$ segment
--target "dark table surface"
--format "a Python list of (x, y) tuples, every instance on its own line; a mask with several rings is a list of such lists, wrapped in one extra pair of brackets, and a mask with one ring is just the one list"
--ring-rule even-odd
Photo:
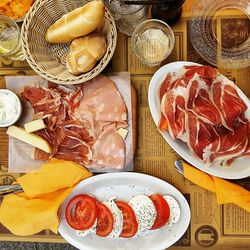
[(45, 243), (27, 242), (17, 242), (3, 241), (1, 242), (0, 243), (0, 249), (3, 250), (62, 250), (60, 249), (67, 250), (75, 250), (77, 249), (69, 244), (59, 243)]

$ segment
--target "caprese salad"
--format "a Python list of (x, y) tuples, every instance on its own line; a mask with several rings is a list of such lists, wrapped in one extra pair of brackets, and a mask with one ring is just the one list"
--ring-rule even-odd
[(109, 200), (101, 202), (92, 196), (85, 194), (81, 194), (72, 198), (67, 205), (65, 214), (66, 220), (70, 227), (76, 230), (76, 232), (79, 236), (83, 237), (91, 233), (94, 233), (101, 237), (109, 237), (116, 238), (120, 237), (125, 238), (129, 238), (142, 235), (146, 231), (159, 229), (165, 226), (170, 226), (178, 222), (181, 213), (179, 204), (174, 197), (167, 195), (153, 194), (149, 196), (145, 195), (135, 195), (128, 203), (123, 201), (117, 200), (117, 197), (111, 197)]

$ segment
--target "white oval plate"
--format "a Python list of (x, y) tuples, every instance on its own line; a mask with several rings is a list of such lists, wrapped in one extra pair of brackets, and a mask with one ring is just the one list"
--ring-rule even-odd
[[(188, 162), (199, 169), (209, 174), (219, 177), (229, 179), (237, 179), (244, 178), (250, 176), (250, 157), (240, 157), (235, 160), (230, 166), (226, 166), (222, 167), (218, 164), (214, 164), (213, 166), (209, 166), (202, 161), (198, 158), (194, 156), (185, 143), (179, 140), (173, 140), (170, 136), (168, 132), (163, 133), (159, 131), (170, 146), (183, 158)], [(167, 73), (172, 72), (177, 72), (181, 70), (183, 66), (192, 65), (201, 65), (193, 62), (179, 61), (181, 62), (175, 62), (165, 65), (155, 72), (150, 82), (148, 96), (149, 105), (152, 116), (157, 128), (159, 123), (161, 115), (160, 107), (159, 90), (161, 85), (165, 78)], [(245, 113), (248, 118), (250, 117), (250, 103), (248, 99), (242, 91), (237, 87), (237, 91), (242, 100), (244, 101), (248, 108)]]
[[(65, 240), (77, 248), (87, 250), (95, 250), (99, 249), (104, 250), (132, 250), (130, 249), (144, 250), (148, 249), (155, 250), (165, 249), (175, 243), (185, 232), (190, 222), (190, 208), (185, 198), (176, 188), (164, 181), (148, 175), (137, 173), (113, 173), (103, 174), (91, 177), (81, 182), (67, 198), (61, 206), (59, 212), (60, 221), (59, 232)], [(98, 200), (103, 201), (113, 196), (118, 196), (119, 199), (128, 202), (134, 195), (143, 194), (149, 195), (154, 193), (169, 194), (177, 200), (180, 206), (181, 212), (180, 220), (174, 225), (170, 227), (164, 227), (155, 231), (150, 231), (151, 233), (142, 237), (127, 239), (120, 238), (116, 239), (110, 238), (104, 238), (91, 234), (83, 238), (76, 235), (76, 231), (70, 227), (68, 225), (65, 218), (65, 209), (67, 204), (71, 198), (81, 193), (90, 194), (95, 196)]]

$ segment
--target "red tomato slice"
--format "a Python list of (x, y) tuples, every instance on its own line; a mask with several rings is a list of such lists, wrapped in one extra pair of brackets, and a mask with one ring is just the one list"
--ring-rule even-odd
[(97, 217), (97, 211), (98, 211), (96, 199), (88, 195), (82, 194), (81, 194), (72, 198), (67, 205), (65, 214), (67, 223), (73, 228), (77, 230), (85, 230), (91, 227), (94, 223)]
[(121, 235), (120, 233), (120, 237), (128, 238), (132, 237), (137, 233), (138, 229), (138, 225), (135, 214), (131, 206), (124, 202), (120, 201), (116, 201), (115, 203), (122, 212), (123, 214), (123, 229)]
[(98, 236), (105, 237), (109, 235), (112, 232), (114, 223), (114, 219), (112, 214), (109, 208), (103, 204), (102, 203), (98, 203), (98, 211), (97, 222), (96, 233)]
[(160, 195), (159, 194), (155, 194), (148, 197), (153, 201), (153, 202), (156, 208), (157, 212), (156, 220), (155, 221), (151, 229), (152, 230), (157, 229), (163, 226), (168, 222), (170, 215), (170, 209), (168, 204), (164, 198)]

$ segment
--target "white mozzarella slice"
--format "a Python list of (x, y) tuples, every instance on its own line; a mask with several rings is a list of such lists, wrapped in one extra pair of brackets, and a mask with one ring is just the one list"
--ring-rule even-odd
[(110, 210), (113, 216), (114, 220), (114, 224), (113, 229), (109, 235), (107, 237), (117, 238), (121, 234), (123, 227), (123, 215), (121, 211), (118, 207), (114, 201), (116, 198), (117, 197), (113, 197), (108, 200), (109, 201), (104, 201), (103, 204), (107, 206)]
[(134, 197), (129, 201), (129, 205), (133, 208), (138, 224), (138, 233), (140, 233), (146, 230), (149, 230), (153, 225), (155, 221), (157, 214), (156, 209), (152, 201), (148, 196), (144, 195), (138, 195)]
[(93, 225), (89, 229), (83, 230), (76, 230), (76, 234), (81, 237), (84, 237), (91, 233), (95, 233), (96, 232), (97, 220), (98, 219), (96, 219)]
[(176, 199), (169, 195), (164, 195), (163, 197), (167, 202), (169, 206), (170, 210), (170, 216), (169, 220), (166, 225), (166, 226), (170, 226), (178, 222), (179, 221), (181, 212), (180, 207), (177, 201), (176, 200)]

